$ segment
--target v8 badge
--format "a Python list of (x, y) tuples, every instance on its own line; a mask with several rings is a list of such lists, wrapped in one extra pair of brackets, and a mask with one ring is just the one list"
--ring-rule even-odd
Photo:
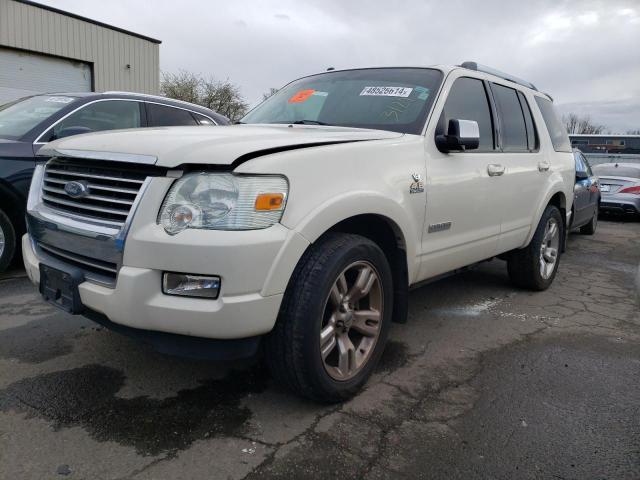
[(422, 179), (422, 175), (418, 173), (413, 173), (412, 176), (413, 182), (411, 183), (409, 193), (411, 194), (420, 193), (424, 192), (424, 183)]

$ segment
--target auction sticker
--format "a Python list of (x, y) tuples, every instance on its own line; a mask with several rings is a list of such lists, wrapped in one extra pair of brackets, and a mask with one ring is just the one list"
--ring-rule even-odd
[(303, 90), (299, 91), (291, 97), (288, 101), (288, 103), (300, 103), (304, 102), (312, 95), (316, 92), (314, 89), (305, 89), (307, 90)]
[(413, 89), (412, 88), (402, 87), (375, 86), (367, 86), (361, 91), (360, 96), (379, 96), (402, 97), (409, 97)]

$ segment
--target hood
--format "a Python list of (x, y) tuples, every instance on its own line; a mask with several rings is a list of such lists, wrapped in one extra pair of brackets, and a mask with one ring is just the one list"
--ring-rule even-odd
[(250, 158), (280, 151), (341, 143), (394, 138), (400, 137), (404, 134), (389, 131), (323, 126), (293, 125), (234, 125), (221, 127), (172, 127), (114, 131), (80, 135), (54, 141), (40, 149), (39, 155), (48, 156), (67, 156), (121, 160), (126, 160), (129, 156), (132, 161), (172, 168), (182, 164), (207, 164), (228, 165)]
[(13, 157), (17, 158), (28, 157), (33, 157), (33, 151), (32, 144), (25, 142), (7, 139), (0, 138), (0, 157)]

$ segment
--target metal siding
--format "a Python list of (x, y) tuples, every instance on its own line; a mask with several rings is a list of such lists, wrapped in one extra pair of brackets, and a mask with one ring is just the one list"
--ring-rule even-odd
[[(57, 56), (93, 64), (94, 87), (96, 91), (121, 90), (155, 94), (159, 93), (159, 45), (153, 42), (51, 11), (9, 0), (0, 0), (0, 46)], [(131, 64), (131, 69), (126, 69), (126, 64)]]

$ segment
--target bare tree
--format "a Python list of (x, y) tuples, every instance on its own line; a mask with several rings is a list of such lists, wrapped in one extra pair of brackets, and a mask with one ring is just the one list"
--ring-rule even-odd
[(167, 97), (181, 100), (193, 103), (199, 104), (199, 93), (201, 80), (196, 74), (181, 70), (177, 74), (167, 73), (163, 72), (160, 87), (161, 94)]
[(562, 117), (568, 134), (601, 134), (606, 132), (606, 126), (593, 123), (588, 115), (580, 116), (574, 113), (570, 113)]
[(185, 71), (181, 71), (177, 74), (163, 73), (160, 89), (162, 94), (167, 97), (190, 102), (212, 109), (234, 121), (238, 120), (247, 112), (248, 104), (241, 95), (239, 87), (229, 80), (219, 81), (212, 78), (205, 78), (200, 75)]
[(640, 135), (640, 129), (631, 129), (633, 130), (629, 130), (625, 133), (628, 135)]
[(221, 82), (210, 79), (202, 81), (201, 86), (201, 100), (200, 104), (212, 109), (234, 121), (236, 121), (243, 117), (249, 107), (240, 92), (239, 87), (235, 85), (228, 80)]
[(279, 91), (279, 89), (271, 87), (268, 92), (263, 93), (262, 97), (264, 102), (265, 99), (266, 100), (275, 94)]

